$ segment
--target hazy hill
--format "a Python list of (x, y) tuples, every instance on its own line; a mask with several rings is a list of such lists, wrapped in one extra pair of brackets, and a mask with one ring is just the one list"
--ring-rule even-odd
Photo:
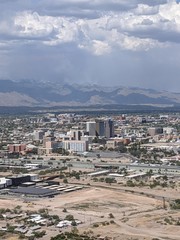
[(92, 105), (101, 104), (106, 105), (110, 104), (133, 105), (131, 104), (142, 105), (159, 105), (164, 106), (171, 105), (171, 106), (180, 104), (180, 93), (161, 92), (150, 89), (131, 88), (123, 87), (103, 87), (96, 85), (88, 85), (68, 84), (44, 82), (38, 82), (27, 80), (20, 81), (0, 80), (0, 106), (33, 106), (31, 107), (40, 106), (88, 106)]

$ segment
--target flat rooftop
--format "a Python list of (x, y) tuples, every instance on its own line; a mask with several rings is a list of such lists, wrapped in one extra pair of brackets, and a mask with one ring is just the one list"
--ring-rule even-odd
[(39, 187), (21, 187), (14, 189), (10, 189), (10, 191), (9, 192), (13, 194), (21, 194), (34, 196), (39, 197), (45, 197), (58, 194), (59, 192), (55, 190), (41, 188)]

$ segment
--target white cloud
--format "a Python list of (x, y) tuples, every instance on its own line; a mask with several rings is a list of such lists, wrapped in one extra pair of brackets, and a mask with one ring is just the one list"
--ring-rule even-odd
[(92, 44), (87, 45), (79, 44), (79, 46), (78, 47), (82, 49), (85, 49), (93, 53), (93, 54), (98, 56), (110, 53), (111, 52), (111, 48), (108, 43), (97, 40), (94, 40), (90, 43)]
[(35, 13), (24, 12), (16, 17), (14, 23), (17, 28), (16, 29), (17, 34), (20, 36), (39, 37), (45, 37), (52, 33), (54, 27), (53, 26), (51, 22), (52, 21), (48, 21), (48, 17), (42, 17), (37, 14), (39, 13), (33, 12)]
[[(138, 4), (137, 7), (129, 11), (115, 12), (110, 11), (100, 15), (97, 19), (80, 19), (76, 17), (57, 16), (51, 16), (41, 15), (37, 12), (25, 11), (17, 14), (14, 19), (14, 23), (12, 26), (8, 25), (12, 22), (0, 21), (1, 33), (8, 32), (16, 38), (16, 36), (34, 41), (36, 39), (47, 45), (56, 45), (71, 42), (75, 42), (77, 46), (87, 46), (83, 49), (91, 49), (93, 53), (98, 54), (109, 53), (111, 49), (118, 46), (122, 49), (123, 48), (131, 50), (146, 50), (153, 47), (162, 46), (161, 40), (157, 36), (157, 31), (166, 31), (166, 35), (170, 35), (170, 31), (176, 34), (180, 34), (180, 6), (175, 1), (171, 1), (166, 4), (156, 6), (151, 6), (143, 4)], [(101, 1), (95, 0), (90, 3), (90, 5), (103, 5), (107, 1)], [(117, 1), (111, 1), (111, 5), (116, 4), (125, 4), (125, 1)], [(67, 1), (69, 2), (78, 4), (83, 3), (84, 5), (86, 1), (71, 1)], [(162, 42), (169, 41), (168, 36), (165, 36)]]
[(151, 15), (158, 14), (159, 8), (159, 6), (157, 6), (159, 5), (151, 6), (144, 4), (138, 4), (137, 8), (134, 9), (134, 13), (137, 15)]
[[(87, 49), (96, 55), (111, 53), (109, 52), (118, 46), (121, 49), (136, 50), (147, 50), (156, 47), (163, 46), (163, 42), (169, 41), (165, 39), (161, 42), (153, 31), (155, 30), (174, 31), (175, 33), (179, 33), (179, 14), (178, 10), (172, 19), (172, 14), (167, 15), (167, 18), (165, 19), (167, 8), (172, 8), (173, 10), (175, 6), (180, 7), (175, 3), (169, 3), (169, 5), (163, 5), (159, 7), (159, 11), (157, 13), (157, 7), (151, 7), (144, 5), (138, 6), (136, 10), (119, 13), (110, 12), (96, 19), (81, 19), (66, 17), (41, 16), (36, 12), (27, 12), (19, 13), (15, 18), (14, 23), (16, 31), (15, 35), (19, 37), (33, 39), (41, 40), (44, 44), (52, 46), (70, 42), (75, 42), (77, 47), (79, 46), (84, 49)], [(156, 15), (155, 13), (154, 8), (156, 8)]]

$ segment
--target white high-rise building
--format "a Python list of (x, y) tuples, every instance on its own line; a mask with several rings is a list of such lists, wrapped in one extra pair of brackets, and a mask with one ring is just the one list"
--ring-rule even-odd
[(96, 122), (86, 122), (86, 131), (89, 132), (89, 136), (96, 136)]

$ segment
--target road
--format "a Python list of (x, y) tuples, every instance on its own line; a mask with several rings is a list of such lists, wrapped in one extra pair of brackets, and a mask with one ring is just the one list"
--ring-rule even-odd
[(65, 166), (69, 167), (78, 168), (91, 169), (93, 170), (98, 167), (101, 168), (115, 167), (120, 169), (123, 168), (129, 169), (136, 170), (140, 171), (141, 170), (147, 171), (151, 169), (155, 172), (157, 172), (162, 171), (168, 173), (166, 174), (179, 175), (180, 173), (180, 166), (159, 165), (158, 164), (154, 165), (148, 164), (138, 164), (126, 163), (126, 164), (118, 162), (109, 162), (102, 163), (101, 160), (97, 161), (87, 161), (87, 158), (82, 161), (76, 161), (72, 160), (68, 161), (68, 159), (65, 163), (61, 160), (48, 160), (42, 159), (36, 160), (36, 159), (31, 160), (13, 159), (0, 159), (1, 168), (2, 167), (8, 167), (12, 165), (17, 166), (15, 167), (22, 166), (26, 163), (37, 164), (44, 166), (55, 167), (61, 167)]

